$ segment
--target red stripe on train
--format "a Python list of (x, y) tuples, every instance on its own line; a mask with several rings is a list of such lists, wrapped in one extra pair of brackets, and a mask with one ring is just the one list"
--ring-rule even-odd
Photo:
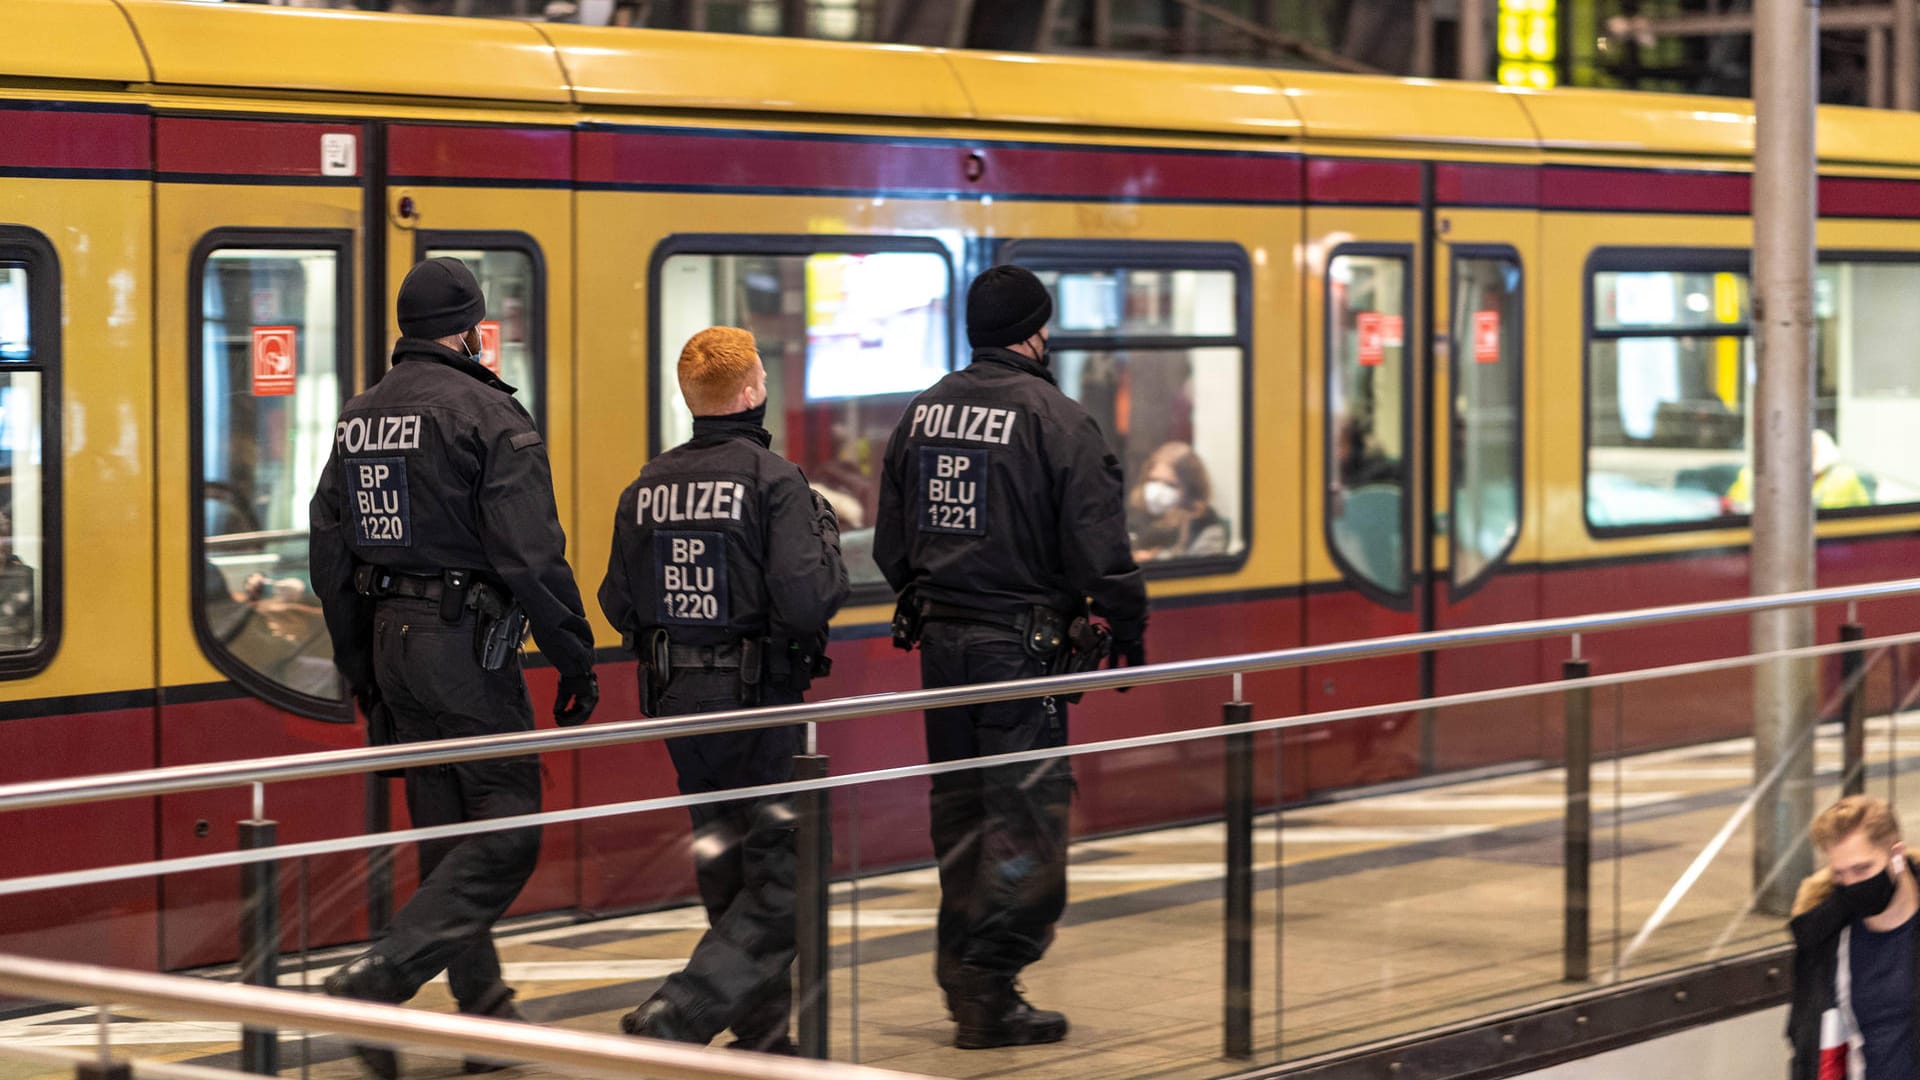
[(56, 110), (7, 110), (0, 113), (0, 167), (57, 170), (147, 170), (150, 166), (149, 117), (130, 113), (72, 112)]
[(1221, 154), (1089, 149), (951, 145), (899, 142), (586, 131), (578, 135), (578, 179), (584, 183), (690, 188), (980, 195), (1071, 198), (1228, 200), (1285, 202), (1297, 200), (1301, 186), (1298, 158), (1283, 154)]
[(388, 171), (393, 176), (433, 178), (569, 181), (573, 173), (572, 130), (563, 128), (527, 129), (431, 125), (396, 125), (388, 131)]
[(176, 174), (287, 177), (322, 177), (323, 137), (347, 135), (355, 139), (352, 176), (364, 175), (364, 155), (358, 145), (361, 130), (357, 125), (314, 122), (161, 117), (157, 122), (156, 163), (159, 172)]

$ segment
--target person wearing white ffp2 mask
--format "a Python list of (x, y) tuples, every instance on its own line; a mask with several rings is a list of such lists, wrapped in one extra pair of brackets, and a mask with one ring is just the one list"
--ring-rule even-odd
[(1205, 466), (1198, 454), (1185, 442), (1169, 442), (1156, 449), (1143, 465), (1141, 482), (1128, 497), (1128, 516), (1135, 557), (1139, 561), (1224, 554), (1228, 549), (1229, 530), (1226, 522), (1211, 505), (1211, 483)]

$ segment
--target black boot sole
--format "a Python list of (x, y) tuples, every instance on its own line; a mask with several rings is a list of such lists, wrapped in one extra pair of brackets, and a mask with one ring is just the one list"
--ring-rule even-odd
[(1049, 1044), (1064, 1041), (1070, 1026), (1063, 1021), (1058, 1028), (1020, 1026), (1009, 1028), (970, 1028), (963, 1026), (957, 1030), (953, 1044), (956, 1049), (968, 1050)]

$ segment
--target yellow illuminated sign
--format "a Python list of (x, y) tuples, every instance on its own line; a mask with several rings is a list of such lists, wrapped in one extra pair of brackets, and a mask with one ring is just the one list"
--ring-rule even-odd
[(1553, 86), (1558, 81), (1554, 62), (1557, 58), (1557, 0), (1499, 0), (1497, 43), (1499, 57), (1498, 80), (1502, 85), (1543, 89)]

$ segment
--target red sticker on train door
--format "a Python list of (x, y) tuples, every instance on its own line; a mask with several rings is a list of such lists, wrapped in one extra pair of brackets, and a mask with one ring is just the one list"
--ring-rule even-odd
[(1384, 348), (1401, 348), (1404, 344), (1404, 320), (1402, 316), (1397, 314), (1383, 314), (1381, 318), (1381, 340)]
[(1474, 360), (1482, 364), (1492, 364), (1500, 361), (1500, 312), (1491, 310), (1477, 311), (1474, 316), (1473, 332), (1474, 336)]
[(497, 321), (483, 321), (478, 325), (481, 341), (481, 352), (480, 363), (496, 376), (500, 376), (501, 370), (500, 358), (501, 324)]
[(1362, 312), (1357, 315), (1358, 363), (1362, 366), (1378, 366), (1383, 363), (1384, 353), (1382, 326), (1383, 318), (1378, 312)]
[(255, 326), (252, 331), (252, 392), (254, 396), (287, 396), (294, 394), (297, 368), (296, 328), (289, 326)]

